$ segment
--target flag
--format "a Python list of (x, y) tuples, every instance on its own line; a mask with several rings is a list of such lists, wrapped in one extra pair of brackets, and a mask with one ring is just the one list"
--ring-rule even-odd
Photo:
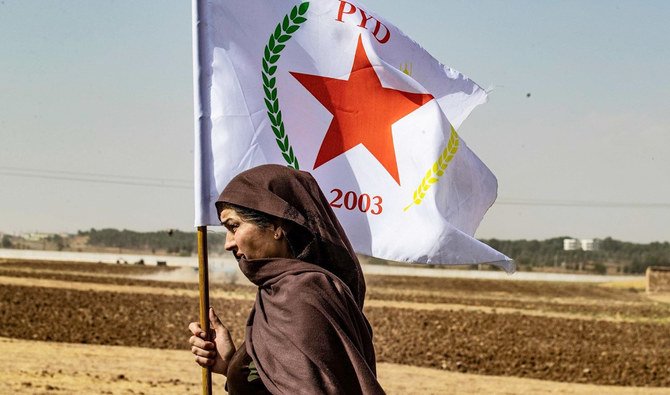
[(456, 130), (475, 107), (487, 101), (486, 91), (464, 75), (443, 65), (381, 16), (356, 1), (324, 0), (299, 1), (283, 0), (194, 0), (194, 58), (196, 127), (195, 172), (196, 226), (220, 224), (213, 204), (226, 184), (239, 172), (261, 164), (275, 163), (310, 172), (316, 179), (358, 253), (391, 260), (435, 264), (494, 264), (511, 273), (515, 266), (509, 258), (472, 237), (497, 193), (497, 181), (489, 169), (476, 157)]

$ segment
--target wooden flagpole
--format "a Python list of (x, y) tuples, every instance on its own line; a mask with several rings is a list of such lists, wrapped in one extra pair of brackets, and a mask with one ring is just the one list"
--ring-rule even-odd
[[(211, 122), (210, 95), (206, 76), (211, 74), (211, 63), (209, 59), (206, 35), (208, 27), (206, 9), (208, 0), (192, 0), (193, 32), (194, 85), (195, 111), (195, 134), (200, 143), (196, 145), (195, 155), (196, 159), (196, 188), (203, 188), (202, 180), (209, 180), (204, 171), (200, 149), (211, 144), (208, 135), (211, 130)], [(200, 324), (202, 329), (209, 333), (209, 292), (207, 238), (207, 226), (197, 226), (199, 269), (199, 292)], [(202, 368), (202, 395), (212, 395), (211, 367)]]
[[(209, 292), (208, 269), (207, 234), (207, 226), (197, 226), (198, 252), (198, 259), (199, 263), (198, 267), (199, 275), (199, 294), (200, 322), (201, 328), (208, 333), (210, 325), (208, 313), (209, 309)], [(202, 395), (212, 395), (211, 367), (204, 367), (202, 370)]]

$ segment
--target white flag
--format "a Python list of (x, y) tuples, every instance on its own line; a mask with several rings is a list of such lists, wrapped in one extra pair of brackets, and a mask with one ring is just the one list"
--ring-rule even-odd
[(496, 197), (497, 181), (488, 168), (475, 156), (455, 130), (476, 106), (486, 101), (486, 91), (460, 73), (439, 63), (415, 42), (371, 10), (354, 1), (324, 0), (299, 1), (283, 0), (194, 0), (196, 144), (195, 169), (196, 226), (219, 224), (214, 204), (225, 185), (239, 172), (266, 163), (282, 164), (310, 172), (317, 180), (358, 253), (391, 260), (437, 264), (467, 264), (490, 263), (512, 272), (515, 266), (509, 258), (473, 238), (475, 230)]

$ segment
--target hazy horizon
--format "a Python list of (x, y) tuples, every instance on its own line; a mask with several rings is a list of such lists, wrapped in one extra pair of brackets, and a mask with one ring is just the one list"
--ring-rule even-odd
[[(198, 229), (175, 229), (171, 228), (148, 230), (141, 231), (127, 228), (121, 228), (101, 227), (97, 228), (78, 229), (74, 231), (54, 232), (43, 232), (39, 230), (20, 232), (6, 232), (0, 229), (0, 235), (6, 234), (11, 236), (20, 237), (26, 236), (32, 234), (50, 234), (74, 236), (83, 232), (87, 232), (93, 229), (97, 231), (105, 229), (111, 229), (121, 231), (127, 231), (141, 233), (166, 233), (174, 230), (185, 232), (196, 233)], [(664, 243), (670, 243), (670, 241), (654, 240), (647, 242), (634, 242), (629, 240), (619, 239), (610, 236), (606, 236), (601, 238), (581, 238), (569, 235), (558, 235), (544, 238), (530, 238), (510, 239), (495, 237), (477, 237), (477, 239), (484, 240), (488, 240), (495, 239), (503, 241), (534, 240), (543, 241), (551, 239), (566, 239), (564, 238), (583, 240), (590, 240), (588, 239), (599, 240), (610, 239), (618, 241), (639, 244)], [(211, 227), (208, 228), (208, 233), (225, 234), (225, 228), (221, 227)]]
[[(395, 24), (443, 63), (467, 75), (483, 87), (492, 89), (489, 102), (475, 109), (458, 133), (499, 179), (498, 198), (474, 236), (485, 239), (543, 239), (568, 235), (579, 239), (606, 238), (641, 243), (670, 241), (670, 155), (670, 113), (667, 109), (668, 73), (670, 66), (670, 2), (660, 1), (568, 1), (554, 2), (510, 1), (397, 2), (366, 0), (366, 7)], [(177, 0), (156, 1), (6, 0), (0, 4), (0, 147), (0, 231), (13, 234), (34, 231), (65, 232), (105, 227), (143, 231), (166, 229), (193, 230), (193, 111), (190, 1)]]

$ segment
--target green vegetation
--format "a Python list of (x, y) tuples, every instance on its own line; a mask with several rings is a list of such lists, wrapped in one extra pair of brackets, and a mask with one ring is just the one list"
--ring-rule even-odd
[(575, 270), (587, 270), (597, 273), (606, 273), (608, 265), (618, 273), (643, 273), (648, 266), (670, 266), (670, 242), (654, 242), (647, 244), (639, 244), (615, 240), (609, 237), (599, 241), (599, 249), (595, 251), (563, 251), (563, 240), (571, 237), (559, 237), (545, 240), (506, 240), (490, 239), (481, 241), (512, 258), (517, 262), (522, 270), (531, 270), (536, 267), (560, 267)]
[[(170, 254), (176, 254), (188, 256), (197, 251), (197, 237), (195, 232), (185, 232), (177, 230), (162, 231), (156, 232), (137, 232), (128, 230), (106, 229), (97, 230), (92, 228), (90, 231), (79, 231), (78, 236), (88, 236), (88, 245), (99, 247), (113, 247), (121, 249), (138, 250), (164, 251)], [(210, 233), (208, 236), (208, 247), (211, 252), (222, 250), (225, 238), (225, 235), (220, 233)]]
[(62, 251), (65, 247), (69, 247), (66, 239), (60, 235), (53, 235), (46, 238), (46, 241), (51, 242), (55, 244), (58, 251)]
[(13, 246), (13, 244), (9, 235), (4, 235), (2, 238), (1, 244), (2, 248), (12, 248)]
[[(551, 271), (585, 272), (599, 274), (639, 274), (644, 272), (648, 266), (670, 266), (670, 242), (654, 242), (647, 244), (640, 244), (615, 240), (609, 237), (598, 241), (599, 247), (597, 251), (585, 251), (579, 250), (563, 251), (563, 240), (570, 237), (565, 236), (543, 240), (514, 240), (482, 239), (484, 243), (512, 258), (517, 262), (519, 270), (524, 271), (540, 270)], [(30, 240), (17, 236), (4, 235), (0, 241), (3, 248), (85, 251), (93, 251), (114, 248), (120, 251), (148, 251), (159, 254), (170, 254), (188, 256), (197, 253), (197, 237), (195, 232), (185, 232), (177, 230), (168, 230), (152, 232), (138, 232), (129, 230), (105, 229), (91, 229), (87, 231), (80, 231), (75, 235), (51, 235), (40, 240)], [(210, 232), (208, 234), (208, 251), (213, 254), (224, 254), (225, 232)], [(387, 262), (374, 258), (369, 258), (371, 262), (382, 264)]]

